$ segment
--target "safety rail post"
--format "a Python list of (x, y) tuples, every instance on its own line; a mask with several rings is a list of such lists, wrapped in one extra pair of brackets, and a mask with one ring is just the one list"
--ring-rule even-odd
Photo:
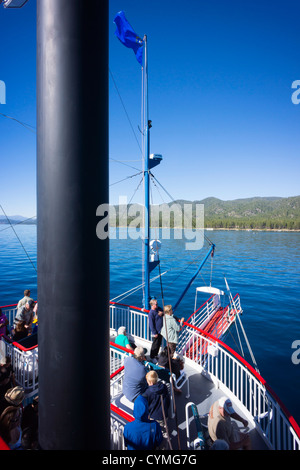
[(13, 305), (1, 307), (2, 311), (6, 316), (8, 320), (8, 326), (10, 330), (13, 326), (13, 324), (17, 311), (17, 304), (13, 304)]
[[(189, 345), (188, 349), (184, 348), (184, 344), (180, 342), (178, 352), (185, 356), (187, 364), (189, 360), (203, 372), (241, 408), (251, 423), (255, 425), (269, 447), (275, 449), (300, 449), (300, 428), (262, 377), (240, 356), (228, 346), (216, 338), (191, 324), (184, 323), (185, 344)], [(215, 357), (208, 354), (208, 344), (218, 345), (218, 353)], [(261, 404), (264, 404), (265, 416), (261, 416)]]
[(38, 348), (37, 346), (30, 348), (25, 348), (20, 344), (13, 342), (8, 338), (2, 335), (1, 341), (4, 345), (5, 351), (6, 356), (10, 357), (17, 384), (23, 387), (26, 394), (35, 390), (38, 388)]
[(121, 326), (125, 326), (127, 333), (135, 338), (145, 340), (151, 342), (151, 333), (148, 320), (148, 311), (142, 311), (142, 309), (138, 309), (130, 306), (126, 306), (115, 304), (110, 304), (110, 310), (111, 314), (110, 327), (116, 330)]

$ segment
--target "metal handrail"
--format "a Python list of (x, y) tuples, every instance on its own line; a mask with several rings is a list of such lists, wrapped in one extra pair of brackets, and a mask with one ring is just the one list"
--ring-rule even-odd
[[(256, 427), (269, 447), (276, 450), (289, 449), (300, 449), (300, 428), (294, 419), (267, 383), (253, 367), (231, 348), (215, 337), (189, 323), (185, 323), (181, 335), (185, 337), (178, 352), (184, 355), (187, 361), (191, 361), (202, 372), (206, 375), (235, 402), (238, 402), (239, 406)], [(215, 352), (212, 354), (209, 347)]]
[[(178, 351), (200, 371), (209, 376), (233, 401), (238, 402), (239, 406), (256, 427), (269, 447), (273, 449), (300, 449), (300, 429), (294, 418), (290, 414), (265, 380), (257, 373), (253, 367), (226, 344), (192, 324), (185, 322), (180, 333), (180, 340), (178, 344)], [(133, 316), (146, 316), (142, 309), (134, 309), (134, 307), (124, 307), (129, 319)], [(130, 330), (131, 321), (125, 325), (129, 335), (134, 333)], [(187, 352), (194, 348), (195, 355), (189, 358)], [(237, 296), (235, 301), (238, 309), (240, 309), (239, 296)]]

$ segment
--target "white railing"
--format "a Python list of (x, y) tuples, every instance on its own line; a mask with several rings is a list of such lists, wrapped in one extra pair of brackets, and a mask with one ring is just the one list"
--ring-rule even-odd
[(125, 423), (120, 420), (116, 417), (112, 415), (111, 416), (111, 424), (110, 428), (111, 432), (111, 436), (110, 440), (111, 444), (111, 449), (109, 450), (126, 450), (125, 444), (124, 443), (123, 432)]
[[(204, 328), (212, 316), (221, 306), (220, 302), (218, 300), (219, 296), (214, 295), (191, 315), (187, 321), (189, 323), (194, 326)], [(228, 306), (225, 307), (224, 312), (224, 319), (229, 319), (231, 313), (233, 309), (237, 308), (237, 313), (241, 313), (241, 309), (240, 296), (236, 295), (234, 299), (234, 305), (231, 301)]]
[(4, 346), (5, 352), (5, 356), (11, 357), (11, 362), (13, 369), (15, 377), (16, 383), (24, 388), (26, 394), (35, 390), (38, 388), (38, 348), (37, 346), (31, 349), (22, 349), (18, 347), (11, 342), (2, 337), (1, 340), (2, 346)]
[(215, 295), (213, 296), (193, 313), (193, 315), (188, 319), (189, 323), (195, 326), (204, 325), (215, 311), (219, 308), (220, 304), (216, 304), (214, 300)]
[(223, 390), (234, 402), (238, 403), (239, 407), (260, 433), (269, 447), (276, 450), (300, 450), (300, 430), (297, 424), (293, 423), (284, 407), (264, 380), (246, 361), (222, 342), (187, 323), (182, 331), (178, 351), (185, 356), (187, 363), (189, 361), (214, 382), (216, 386)]
[(136, 309), (132, 307), (115, 304), (110, 304), (110, 328), (117, 331), (120, 326), (125, 326), (128, 334), (134, 337), (134, 338), (148, 341), (152, 341), (151, 336), (151, 332), (148, 321), (148, 311), (144, 311)]
[[(202, 321), (200, 312), (190, 318), (181, 331), (178, 351), (184, 355), (187, 361), (204, 373), (221, 389), (236, 402), (246, 415), (256, 426), (270, 448), (278, 450), (285, 449), (290, 450), (295, 449), (300, 450), (300, 429), (288, 413), (270, 388), (260, 376), (237, 354), (223, 343), (212, 336), (201, 331), (195, 325)], [(128, 333), (134, 337), (143, 340), (151, 341), (151, 334), (148, 322), (148, 312), (122, 305), (112, 304), (110, 311), (110, 327), (116, 330), (121, 326), (125, 326)], [(17, 381), (27, 391), (35, 390), (38, 385), (38, 361), (37, 348), (29, 351), (23, 351), (6, 342), (7, 353), (12, 359)], [(123, 424), (114, 418), (112, 424), (112, 437), (115, 445), (123, 449), (123, 442), (121, 438)], [(122, 366), (125, 354), (113, 350), (111, 354), (111, 364), (113, 373)], [(17, 309), (13, 306), (2, 309), (12, 326)], [(122, 377), (115, 377), (111, 390), (113, 396), (120, 391)], [(239, 297), (235, 297), (235, 304), (238, 310), (241, 310)], [(213, 305), (205, 306), (208, 313)]]
[(11, 329), (13, 325), (13, 322), (17, 312), (17, 306), (15, 305), (10, 305), (12, 306), (2, 307), (2, 314), (3, 312), (6, 316), (8, 320), (8, 328)]

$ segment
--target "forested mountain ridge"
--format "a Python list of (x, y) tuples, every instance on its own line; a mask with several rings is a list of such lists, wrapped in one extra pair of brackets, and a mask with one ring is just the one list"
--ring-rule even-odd
[[(193, 202), (193, 204), (204, 204), (204, 213), (205, 227), (220, 228), (240, 228), (283, 229), (300, 229), (300, 196), (286, 198), (276, 197), (257, 197), (225, 201), (212, 197)], [(182, 206), (189, 201), (175, 201)]]
[[(165, 204), (151, 206), (150, 217), (152, 226), (167, 227), (183, 227), (184, 220), (182, 214), (185, 203), (188, 207), (192, 207), (192, 227), (199, 227), (199, 223), (195, 223), (196, 207), (203, 205), (204, 211), (204, 228), (210, 228), (231, 229), (296, 230), (300, 230), (300, 196), (286, 197), (256, 197), (224, 201), (214, 197), (209, 197), (198, 201), (178, 200)], [(121, 205), (110, 206), (110, 213), (109, 220), (111, 226), (125, 226), (133, 222), (138, 226), (138, 218), (141, 226), (143, 226), (143, 208), (140, 204)], [(36, 224), (36, 217), (26, 219), (21, 216), (8, 216), (11, 224)], [(6, 216), (0, 216), (0, 224), (8, 224)]]
[[(256, 197), (224, 201), (214, 197), (209, 197), (205, 199), (196, 201), (178, 200), (172, 202), (159, 205), (151, 206), (151, 218), (152, 225), (166, 226), (167, 216), (171, 214), (170, 218), (170, 227), (179, 226), (177, 216), (176, 218), (177, 223), (173, 223), (174, 219), (172, 212), (184, 209), (184, 204), (193, 206), (193, 227), (197, 226), (195, 219), (196, 210), (196, 206), (204, 205), (204, 228), (211, 228), (260, 229), (275, 229), (300, 230), (300, 196), (286, 198), (278, 197)], [(128, 224), (136, 219), (136, 214), (143, 209), (139, 204), (133, 204), (126, 206), (113, 206), (115, 210), (115, 222), (110, 218), (112, 225), (126, 225), (126, 212), (128, 215), (127, 222)], [(157, 216), (159, 211), (160, 217)]]

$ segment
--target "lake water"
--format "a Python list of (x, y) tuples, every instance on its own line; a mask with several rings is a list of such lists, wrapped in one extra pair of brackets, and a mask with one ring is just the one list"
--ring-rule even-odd
[[(213, 262), (209, 259), (177, 309), (176, 315), (188, 318), (194, 309), (195, 293), (196, 286), (211, 284), (225, 290), (224, 275), (228, 281), (232, 294), (239, 293), (243, 310), (242, 321), (261, 374), (297, 421), (300, 424), (300, 405), (298, 400), (300, 381), (300, 365), (292, 361), (292, 354), (296, 352), (292, 347), (293, 342), (300, 339), (300, 300), (299, 296), (300, 280), (300, 233), (283, 232), (205, 231), (206, 234), (216, 246)], [(23, 296), (24, 288), (30, 288), (33, 298), (37, 299), (36, 258), (36, 226), (14, 226), (23, 247), (11, 228), (0, 224), (0, 306), (15, 303)], [(160, 252), (160, 267), (161, 273), (168, 272), (162, 276), (162, 286), (158, 278), (151, 283), (150, 293), (158, 298), (161, 305), (163, 291), (164, 303), (174, 305), (209, 248), (207, 242), (200, 251), (186, 250), (186, 238), (174, 239), (174, 231), (171, 231), (171, 239), (164, 238), (161, 232), (153, 231), (152, 236), (160, 238), (162, 244)], [(142, 283), (142, 243), (140, 239), (134, 240), (131, 233), (126, 240), (126, 228), (116, 232), (112, 231), (112, 238), (110, 244), (110, 269), (111, 287), (110, 298), (112, 299)], [(132, 305), (141, 306), (143, 294), (140, 289), (132, 295), (118, 300)], [(225, 341), (240, 354), (233, 328)], [(159, 271), (156, 267), (150, 277), (159, 275)], [(198, 306), (206, 300), (204, 297), (199, 299)]]

